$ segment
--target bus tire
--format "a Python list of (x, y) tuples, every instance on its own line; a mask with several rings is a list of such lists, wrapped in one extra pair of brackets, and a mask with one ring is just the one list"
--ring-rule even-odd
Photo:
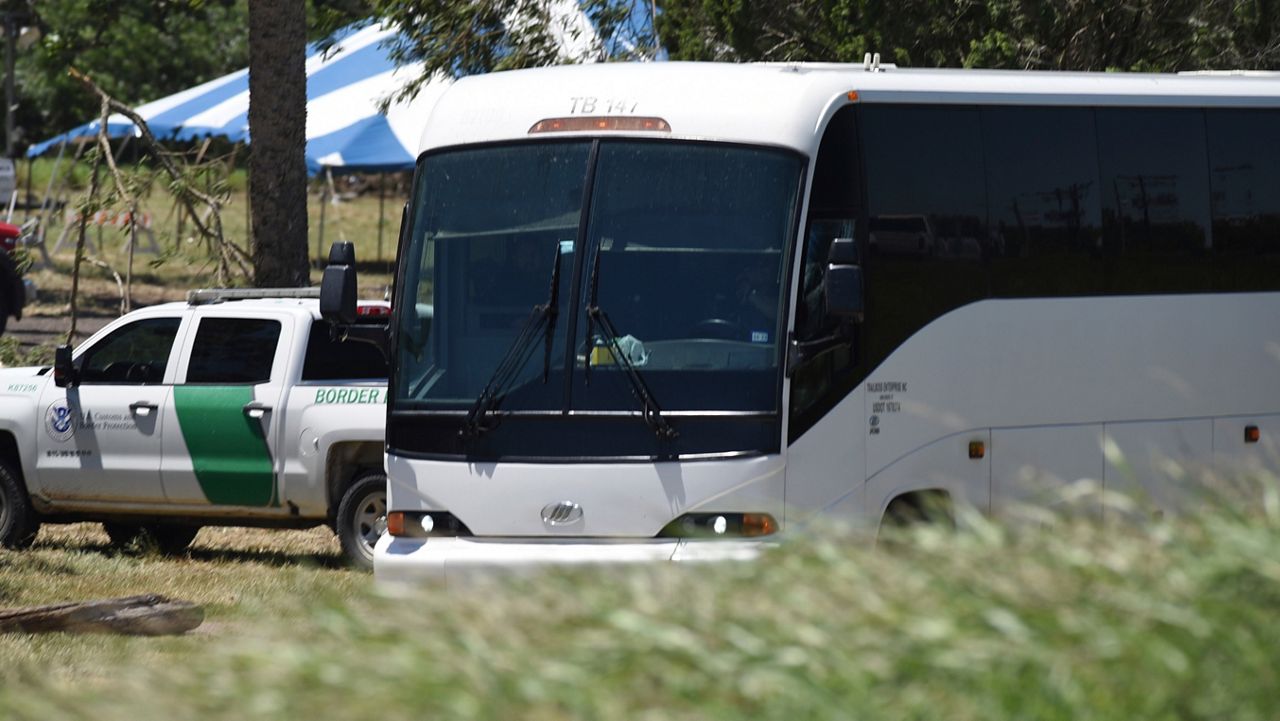
[(905, 528), (926, 524), (931, 524), (954, 528), (955, 524), (954, 510), (949, 492), (938, 490), (929, 490), (907, 493), (896, 497), (888, 504), (881, 522), (881, 528)]
[(386, 493), (387, 477), (381, 470), (371, 470), (360, 474), (348, 485), (341, 498), (335, 520), (338, 536), (344, 555), (349, 563), (358, 568), (373, 569), (373, 547), (386, 529)]
[(31, 505), (29, 496), (18, 474), (7, 461), (0, 460), (0, 546), (15, 549), (25, 549), (33, 543), (40, 527), (39, 519)]

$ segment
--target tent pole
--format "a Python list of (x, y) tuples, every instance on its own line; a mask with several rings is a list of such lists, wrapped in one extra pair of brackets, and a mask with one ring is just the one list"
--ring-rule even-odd
[(46, 232), (45, 214), (51, 203), (51, 196), (54, 182), (58, 174), (65, 152), (67, 144), (67, 140), (63, 139), (59, 146), (59, 151), (50, 174), (46, 189), (44, 193), (39, 211), (39, 215), (40, 219), (38, 227), (38, 231), (39, 239), (43, 242)]
[[(322, 191), (320, 197), (321, 208), (320, 209), (320, 222), (317, 243), (317, 264), (323, 267), (324, 259), (323, 250), (326, 215), (326, 208), (328, 204), (328, 199), (329, 185), (322, 180)], [(329, 176), (329, 169), (326, 167), (326, 176)]]
[(386, 175), (379, 176), (379, 216), (377, 242), (377, 261), (381, 262), (383, 258), (383, 240), (385, 221), (385, 216), (384, 212), (386, 189)]
[(32, 197), (32, 188), (35, 157), (28, 158), (28, 169), (25, 196), (24, 199), (24, 219), (30, 216)]

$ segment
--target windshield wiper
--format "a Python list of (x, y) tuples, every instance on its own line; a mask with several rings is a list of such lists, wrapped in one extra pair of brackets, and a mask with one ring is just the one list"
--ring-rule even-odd
[(549, 381), (550, 361), (554, 339), (554, 330), (558, 315), (558, 298), (562, 255), (561, 246), (557, 244), (551, 276), (549, 295), (546, 303), (535, 305), (510, 346), (469, 411), (459, 434), (464, 438), (474, 438), (495, 427), (485, 425), (486, 418), (495, 411), (509, 388), (527, 364), (536, 346), (533, 342), (541, 331), (544, 341), (544, 363), (542, 378), (544, 384)]
[(598, 304), (598, 285), (601, 251), (597, 248), (588, 287), (586, 340), (588, 345), (584, 374), (585, 382), (589, 385), (592, 359), (591, 352), (594, 342), (595, 327), (598, 325), (611, 356), (622, 369), (631, 387), (632, 393), (641, 406), (641, 418), (660, 440), (675, 440), (680, 434), (671, 427), (663, 415), (661, 409), (635, 365), (620, 346), (618, 333), (608, 316)]

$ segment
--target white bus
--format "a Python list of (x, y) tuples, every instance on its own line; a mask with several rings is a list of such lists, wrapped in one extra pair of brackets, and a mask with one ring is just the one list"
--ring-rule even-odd
[[(566, 66), (462, 79), (442, 97), (427, 123), (398, 255), (387, 442), (389, 532), (376, 547), (378, 577), (443, 576), (475, 566), (749, 557), (766, 541), (823, 516), (875, 528), (884, 517), (934, 499), (997, 513), (1014, 500), (1037, 500), (1060, 484), (1088, 477), (1161, 510), (1178, 493), (1169, 462), (1195, 468), (1272, 463), (1280, 411), (1280, 78), (878, 69), (862, 66), (659, 64)], [(885, 234), (911, 222), (921, 237), (888, 242)]]

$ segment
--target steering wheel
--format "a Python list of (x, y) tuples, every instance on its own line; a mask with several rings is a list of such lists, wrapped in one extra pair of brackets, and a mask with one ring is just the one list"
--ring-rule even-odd
[(691, 329), (691, 336), (725, 340), (743, 340), (746, 335), (745, 329), (737, 322), (722, 318), (709, 318), (697, 322)]
[(125, 377), (125, 381), (131, 383), (146, 384), (150, 378), (152, 371), (152, 367), (149, 363), (133, 363), (129, 368)]

